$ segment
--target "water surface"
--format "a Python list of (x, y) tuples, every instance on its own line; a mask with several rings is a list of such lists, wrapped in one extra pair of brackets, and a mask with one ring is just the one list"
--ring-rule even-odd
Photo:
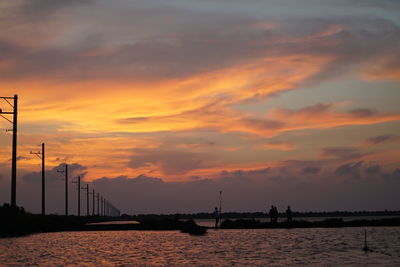
[[(96, 266), (181, 266), (185, 265), (200, 266), (267, 266), (336, 265), (374, 266), (378, 265), (393, 266), (400, 266), (400, 227), (369, 227), (365, 228), (345, 228), (283, 229), (233, 230), (209, 230), (206, 236), (192, 236), (175, 231), (107, 231), (85, 232), (64, 232), (36, 234), (24, 237), (0, 239), (0, 264), (13, 266), (30, 265), (44, 266), (65, 265)], [(361, 250), (363, 246), (363, 229), (368, 231), (369, 246), (375, 251), (366, 253)]]

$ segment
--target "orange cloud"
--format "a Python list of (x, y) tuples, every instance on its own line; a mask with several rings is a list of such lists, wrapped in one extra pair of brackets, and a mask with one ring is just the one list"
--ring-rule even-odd
[(308, 129), (324, 129), (342, 126), (359, 125), (365, 125), (400, 120), (400, 114), (396, 113), (381, 113), (368, 109), (358, 109), (342, 112), (335, 110), (338, 106), (334, 104), (318, 104), (316, 105), (297, 110), (283, 109), (275, 109), (268, 113), (265, 118), (243, 118), (228, 128), (231, 131), (245, 131), (269, 137), (283, 132)]
[(268, 150), (274, 150), (289, 151), (294, 149), (295, 147), (295, 145), (294, 144), (290, 142), (276, 141), (273, 141), (266, 143), (262, 145), (261, 144), (261, 148)]
[[(231, 157), (227, 154), (239, 154), (249, 147), (254, 150), (255, 144), (242, 138), (241, 143), (191, 142), (177, 144), (172, 148), (159, 135), (189, 132), (200, 135), (211, 132), (219, 135), (220, 140), (230, 133), (257, 135), (261, 138), (276, 136), (291, 131), (314, 129), (327, 129), (340, 126), (366, 125), (399, 120), (399, 113), (380, 113), (368, 109), (340, 111), (338, 104), (318, 104), (296, 110), (285, 108), (265, 110), (260, 106), (257, 111), (241, 110), (234, 105), (258, 100), (299, 88), (316, 81), (321, 81), (334, 75), (338, 69), (376, 60), (373, 70), (364, 71), (371, 77), (397, 77), (395, 63), (388, 61), (385, 50), (388, 38), (396, 38), (397, 30), (388, 20), (369, 30), (370, 20), (361, 20), (354, 24), (350, 21), (322, 20), (274, 22), (251, 18), (209, 15), (207, 21), (196, 12), (166, 7), (152, 11), (159, 15), (148, 29), (132, 30), (117, 18), (108, 29), (98, 28), (97, 17), (69, 17), (67, 11), (74, 6), (54, 2), (51, 7), (24, 4), (20, 8), (19, 4), (10, 5), (17, 16), (2, 14), (10, 27), (0, 34), (0, 45), (4, 52), (0, 65), (1, 95), (19, 94), (20, 145), (18, 154), (25, 155), (37, 144), (45, 141), (48, 145), (49, 164), (55, 166), (63, 161), (76, 162), (88, 167), (88, 179), (104, 176), (151, 174), (172, 176), (209, 174), (225, 169), (258, 165), (261, 160), (250, 163), (239, 156)], [(187, 12), (183, 22), (190, 22), (187, 27), (175, 29), (175, 25), (165, 24), (164, 10), (173, 14)], [(33, 12), (42, 12), (42, 8), (52, 12), (52, 20), (45, 20), (49, 25), (33, 20), (34, 27), (27, 23), (31, 17), (26, 17)], [(295, 147), (291, 142), (269, 142), (263, 139), (263, 148), (288, 151)], [(187, 167), (183, 166), (181, 172), (176, 167), (177, 162), (168, 160), (168, 155), (188, 156)], [(36, 158), (20, 162), (20, 168), (37, 168)], [(70, 25), (81, 25), (80, 21), (86, 21), (90, 30), (84, 34)], [(9, 142), (3, 142), (0, 152), (9, 155)], [(372, 37), (378, 40), (360, 49), (359, 43), (365, 43)], [(85, 12), (100, 12), (88, 6), (78, 6)], [(130, 15), (132, 25), (140, 25), (138, 17)], [(149, 148), (155, 156), (155, 151), (165, 151), (154, 158), (149, 157)], [(37, 38), (27, 39), (26, 33), (33, 30)], [(89, 35), (97, 29), (106, 35)], [(206, 158), (217, 155), (211, 165)], [(60, 16), (63, 9), (67, 14)], [(391, 29), (387, 35), (384, 29)], [(368, 39), (363, 35), (366, 29)], [(197, 30), (195, 36), (192, 27)], [(1, 123), (2, 128), (9, 127)]]

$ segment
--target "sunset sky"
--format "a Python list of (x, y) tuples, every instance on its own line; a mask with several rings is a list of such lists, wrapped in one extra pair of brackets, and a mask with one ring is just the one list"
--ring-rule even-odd
[[(218, 191), (223, 190), (225, 211), (266, 211), (272, 203), (283, 209), (290, 205), (296, 210), (367, 210), (400, 209), (400, 1), (392, 0), (246, 0), (15, 0), (0, 2), (0, 96), (19, 95), (18, 176), (17, 203), (34, 212), (40, 212), (40, 160), (29, 152), (39, 150), (39, 144), (45, 141), (47, 149), (48, 191), (48, 212), (63, 213), (63, 178), (55, 171), (67, 163), (72, 165), (71, 180), (79, 174), (125, 213), (166, 213), (211, 211), (218, 202)], [(10, 123), (0, 117), (0, 203), (10, 201), (11, 136)], [(72, 197), (76, 194), (75, 184), (71, 184), (71, 213), (75, 208)], [(9, 105), (1, 99), (0, 108), (8, 111)]]

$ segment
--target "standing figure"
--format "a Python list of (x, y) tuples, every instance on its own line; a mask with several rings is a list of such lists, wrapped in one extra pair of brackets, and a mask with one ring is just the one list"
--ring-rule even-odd
[(215, 228), (218, 228), (219, 224), (220, 217), (220, 213), (217, 207), (215, 207), (215, 209), (213, 213), (214, 214), (215, 222)]
[(288, 206), (286, 211), (287, 221), (289, 223), (293, 222), (292, 221), (292, 212), (290, 206)]
[(279, 213), (276, 206), (274, 208), (274, 213), (273, 211), (274, 215), (274, 223), (277, 223), (278, 221), (278, 217)]
[(269, 211), (270, 222), (272, 223), (274, 220), (274, 207), (272, 204), (271, 207)]

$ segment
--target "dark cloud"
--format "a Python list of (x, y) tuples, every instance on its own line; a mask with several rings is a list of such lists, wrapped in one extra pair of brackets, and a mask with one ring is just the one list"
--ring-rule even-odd
[(334, 0), (336, 1), (332, 1), (346, 6), (350, 5), (354, 5), (358, 7), (373, 7), (383, 9), (396, 10), (400, 10), (400, 5), (399, 1), (395, 0), (384, 0), (380, 1), (370, 0)]
[[(322, 161), (308, 162), (287, 161), (279, 168), (265, 168), (250, 170), (240, 170), (223, 172), (211, 179), (199, 177), (181, 182), (167, 182), (160, 178), (143, 175), (135, 177), (122, 176), (113, 178), (105, 177), (89, 183), (90, 190), (94, 189), (121, 210), (127, 213), (175, 213), (210, 212), (219, 202), (219, 191), (223, 191), (223, 210), (228, 211), (267, 211), (267, 207), (274, 203), (280, 210), (290, 205), (296, 210), (378, 210), (389, 209), (398, 210), (400, 201), (398, 191), (400, 184), (400, 169), (388, 170), (376, 164), (357, 162), (342, 165), (332, 170), (328, 167), (313, 167), (328, 164)], [(25, 178), (20, 180), (18, 184), (18, 204), (33, 212), (40, 212), (40, 172), (31, 180)], [(55, 167), (52, 174), (58, 176), (50, 178), (61, 183), (51, 182), (47, 184), (48, 213), (64, 213), (64, 188), (62, 178), (58, 173), (54, 172)], [(9, 201), (9, 186), (8, 179), (2, 179), (0, 183), (0, 201)], [(76, 186), (71, 184), (70, 197), (70, 214), (76, 214)], [(75, 175), (84, 170), (81, 165), (71, 165)], [(319, 168), (320, 172), (311, 175), (301, 170), (306, 169), (314, 171)]]
[(392, 176), (395, 180), (396, 179), (400, 180), (400, 168), (398, 168), (394, 170), (392, 174)]
[(268, 174), (271, 172), (271, 168), (262, 168), (264, 169), (248, 170), (241, 170), (227, 171), (225, 170), (220, 172), (219, 176), (223, 178), (242, 177), (260, 177)]
[[(278, 26), (269, 28), (256, 27), (263, 23), (270, 22), (259, 18), (231, 13), (196, 11), (177, 5), (142, 3), (136, 8), (128, 6), (123, 11), (120, 5), (110, 6), (107, 16), (102, 17), (110, 23), (101, 23), (101, 9), (89, 8), (81, 13), (81, 17), (72, 16), (68, 22), (68, 13), (64, 14), (65, 22), (49, 19), (42, 27), (56, 25), (57, 30), (51, 33), (51, 40), (61, 39), (69, 25), (57, 25), (61, 23), (73, 25), (92, 20), (87, 33), (77, 33), (77, 37), (69, 45), (40, 45), (33, 48), (22, 43), (2, 38), (6, 43), (7, 49), (2, 53), (2, 57), (14, 63), (3, 69), (0, 78), (5, 79), (31, 78), (73, 80), (103, 79), (152, 80), (156, 78), (169, 78), (184, 77), (245, 64), (261, 58), (274, 58), (293, 55), (302, 55), (330, 57), (332, 61), (324, 66), (320, 73), (306, 81), (316, 81), (340, 74), (373, 61), (378, 65), (377, 58), (392, 58), (393, 53), (399, 50), (400, 38), (400, 28), (388, 19), (352, 17), (330, 18), (287, 19), (273, 22)], [(25, 11), (48, 13), (72, 5), (78, 5), (88, 2), (82, 0), (66, 1), (37, 0), (26, 2)], [(321, 34), (330, 30), (333, 26), (342, 27), (335, 34)], [(141, 27), (130, 27), (130, 25), (147, 25), (145, 29)], [(382, 69), (390, 66), (384, 63)], [(122, 40), (113, 43), (109, 40)]]
[(19, 7), (19, 9), (21, 16), (25, 16), (36, 17), (37, 19), (45, 17), (53, 14), (63, 9), (77, 5), (87, 4), (92, 2), (92, 0), (70, 0), (66, 1), (62, 0), (24, 0)]
[(344, 164), (340, 166), (336, 169), (334, 173), (338, 175), (345, 176), (347, 176), (355, 178), (360, 178), (360, 170), (362, 166), (363, 162), (361, 161), (359, 162)]
[(255, 129), (266, 130), (270, 129), (271, 130), (283, 128), (286, 124), (284, 121), (276, 120), (261, 119), (251, 118), (246, 118), (241, 120), (242, 123), (247, 126), (250, 126)]
[(18, 156), (17, 159), (17, 161), (28, 160), (29, 160), (29, 158), (24, 156)]
[[(321, 210), (334, 209), (384, 209), (388, 207), (396, 208), (400, 202), (390, 202), (394, 199), (400, 200), (397, 191), (392, 186), (400, 181), (395, 179), (396, 172), (383, 173), (378, 165), (367, 165), (359, 162), (342, 165), (332, 172), (323, 172), (317, 167), (306, 168), (311, 171), (313, 179), (308, 178), (303, 172), (290, 171), (290, 167), (286, 165), (287, 175), (278, 168), (265, 168), (257, 170), (239, 170), (221, 173), (220, 176), (210, 179), (199, 178), (184, 182), (165, 182), (157, 178), (145, 176), (139, 176), (135, 178), (121, 177), (112, 179), (106, 177), (95, 181), (94, 184), (99, 191), (107, 192), (117, 206), (125, 206), (130, 212), (139, 213), (151, 212), (156, 213), (192, 212), (209, 211), (218, 203), (218, 192), (222, 190), (224, 206), (226, 211), (264, 211), (272, 203), (282, 208), (290, 204), (298, 210), (305, 209)], [(373, 193), (379, 195), (385, 194), (384, 191), (388, 194), (385, 198), (378, 201), (368, 195)], [(376, 174), (376, 168), (380, 169), (379, 175), (371, 176), (371, 171)], [(110, 193), (118, 191), (118, 195)], [(283, 189), (286, 194), (281, 194)], [(340, 181), (336, 178), (340, 176)]]
[(302, 170), (303, 173), (306, 174), (318, 174), (320, 172), (320, 168), (319, 167), (311, 166), (306, 166), (308, 167), (304, 167)]
[(334, 104), (330, 103), (319, 103), (312, 106), (310, 106), (300, 109), (297, 111), (293, 111), (293, 113), (297, 113), (312, 114), (318, 114), (327, 112), (331, 110), (334, 106)]
[(131, 157), (131, 160), (128, 166), (132, 168), (149, 167), (153, 166), (158, 168), (166, 175), (183, 174), (191, 170), (201, 169), (213, 166), (212, 160), (210, 157), (210, 155), (183, 151), (166, 150), (158, 149), (134, 149), (135, 156)]
[(344, 147), (330, 147), (328, 148), (323, 148), (321, 154), (322, 156), (326, 157), (330, 157), (332, 156), (339, 159), (344, 160), (348, 160), (360, 158), (368, 154), (364, 153), (359, 150), (359, 149)]
[[(57, 171), (64, 171), (65, 169), (65, 163), (62, 163), (57, 166), (45, 172), (46, 182), (52, 183), (56, 182), (60, 182), (64, 180), (65, 175)], [(77, 163), (72, 163), (74, 164), (68, 164), (69, 179), (73, 179), (77, 176), (81, 176), (82, 180), (85, 177), (86, 173), (86, 167), (81, 165)], [(31, 172), (24, 175), (22, 177), (23, 180), (30, 183), (41, 183), (41, 179), (42, 175), (40, 171), (36, 172)]]
[(369, 109), (353, 109), (355, 110), (350, 110), (349, 113), (357, 117), (369, 117), (377, 115), (378, 113), (377, 111)]
[(400, 141), (400, 136), (392, 134), (388, 134), (384, 135), (380, 135), (372, 137), (366, 140), (365, 141), (366, 144), (371, 145), (375, 145), (383, 143), (389, 143), (396, 142)]
[(381, 166), (377, 165), (371, 165), (373, 166), (369, 166), (365, 168), (365, 173), (371, 175), (376, 175), (380, 173), (381, 171)]

